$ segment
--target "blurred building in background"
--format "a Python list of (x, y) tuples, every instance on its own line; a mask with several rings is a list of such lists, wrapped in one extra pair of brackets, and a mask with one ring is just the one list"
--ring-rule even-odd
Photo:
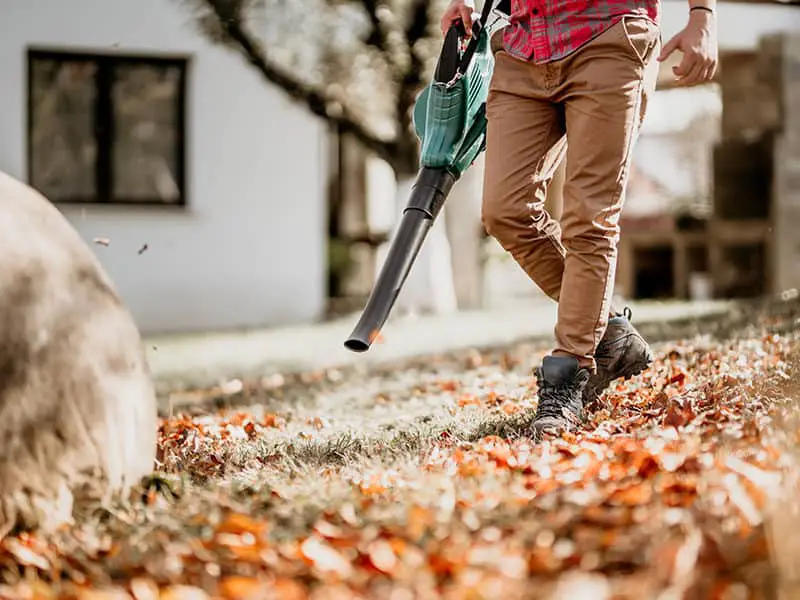
[(103, 237), (109, 245), (96, 245), (96, 252), (145, 332), (228, 329), (314, 321), (324, 316), (327, 285), (326, 223), (328, 130), (324, 123), (269, 85), (237, 55), (207, 42), (194, 30), (191, 15), (176, 2), (161, 0), (4, 0), (0, 13), (0, 169), (33, 185), (51, 199), (87, 241)]
[[(261, 327), (309, 322), (362, 308), (400, 210), (396, 171), (353, 138), (327, 125), (270, 83), (240, 55), (199, 35), (191, 12), (178, 0), (4, 0), (0, 25), (0, 168), (44, 191), (87, 241), (100, 240), (94, 249), (146, 333)], [(680, 56), (665, 64), (635, 152), (625, 211), (616, 291), (629, 298), (754, 296), (800, 286), (800, 89), (800, 8), (739, 0), (719, 3), (719, 28), (722, 63), (716, 83), (687, 89), (674, 88), (670, 70)], [(480, 223), (481, 159), (457, 185), (435, 227), (446, 230), (458, 308), (492, 308), (542, 296), (495, 241), (485, 236)], [(665, 0), (662, 25), (665, 42), (686, 24), (685, 0)], [(260, 28), (276, 28), (302, 45), (306, 38), (264, 13)], [(547, 205), (555, 214), (561, 213), (558, 177)], [(311, 52), (305, 61), (325, 68), (324, 53)]]
[[(681, 56), (663, 65), (658, 88), (637, 146), (623, 221), (617, 288), (620, 295), (638, 298), (661, 298), (754, 297), (800, 287), (800, 248), (794, 240), (800, 223), (800, 208), (792, 149), (799, 138), (800, 99), (797, 95), (800, 29), (800, 8), (775, 6), (763, 3), (722, 3), (719, 9), (721, 63), (715, 83), (684, 89), (674, 86), (671, 68)], [(665, 32), (672, 33), (683, 25), (673, 3), (665, 3)]]

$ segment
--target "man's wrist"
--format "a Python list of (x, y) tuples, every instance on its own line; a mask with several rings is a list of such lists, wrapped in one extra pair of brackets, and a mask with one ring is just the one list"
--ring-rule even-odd
[(713, 8), (702, 5), (691, 5), (689, 11), (689, 21), (702, 25), (710, 24), (715, 18), (715, 11)]
[(689, 0), (689, 7), (690, 15), (701, 14), (708, 16), (709, 15), (714, 15), (716, 11), (716, 4), (715, 0)]

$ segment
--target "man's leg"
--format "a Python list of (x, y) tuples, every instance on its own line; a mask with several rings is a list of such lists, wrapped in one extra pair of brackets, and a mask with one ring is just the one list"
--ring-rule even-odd
[(538, 371), (540, 398), (535, 428), (537, 432), (561, 429), (580, 421), (584, 402), (583, 395), (592, 374), (596, 371), (595, 352), (607, 328), (616, 267), (619, 224), (632, 151), (650, 94), (654, 91), (658, 65), (656, 61), (659, 33), (656, 25), (640, 17), (619, 23), (562, 62), (566, 75), (564, 99), (568, 146), (562, 229), (562, 241), (567, 250), (559, 306), (555, 349)]
[(497, 55), (487, 106), (488, 127), (484, 177), (482, 216), (484, 227), (518, 263), (545, 294), (557, 301), (561, 290), (565, 250), (561, 243), (560, 225), (544, 209), (547, 186), (566, 148), (563, 112), (548, 100), (540, 67), (520, 61), (500, 50)]

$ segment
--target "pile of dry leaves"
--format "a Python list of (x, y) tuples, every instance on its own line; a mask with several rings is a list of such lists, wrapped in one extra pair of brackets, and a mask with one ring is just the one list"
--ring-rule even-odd
[[(485, 356), (447, 372), (435, 369), (402, 385), (396, 381), (343, 381), (356, 399), (332, 410), (319, 398), (304, 407), (283, 405), (277, 396), (249, 408), (163, 419), (158, 463), (162, 473), (123, 505), (89, 510), (51, 540), (25, 534), (4, 540), (0, 550), (1, 597), (152, 600), (239, 599), (461, 598), (720, 599), (772, 598), (794, 575), (799, 534), (795, 447), (800, 433), (793, 411), (792, 363), (799, 347), (796, 336), (771, 334), (738, 336), (730, 342), (699, 340), (659, 345), (657, 365), (635, 379), (615, 384), (582, 432), (534, 445), (525, 435), (535, 403), (535, 385), (524, 362)], [(373, 424), (392, 406), (411, 411), (429, 401), (437, 406), (436, 418), (420, 417), (394, 426)], [(367, 415), (363, 432), (352, 431), (358, 411)]]

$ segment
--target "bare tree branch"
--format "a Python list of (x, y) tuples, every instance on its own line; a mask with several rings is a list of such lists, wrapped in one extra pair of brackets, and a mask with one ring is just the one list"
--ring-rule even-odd
[[(410, 14), (410, 18), (405, 31), (405, 36), (409, 53), (409, 65), (402, 77), (396, 104), (396, 117), (400, 125), (399, 132), (399, 140), (401, 144), (413, 135), (411, 131), (412, 123), (412, 111), (420, 88), (424, 83), (423, 77), (425, 65), (415, 48), (416, 44), (426, 36), (430, 22), (428, 0), (413, 0)], [(411, 138), (414, 146), (402, 148), (402, 154), (407, 160), (414, 156), (413, 164), (416, 165), (416, 146), (415, 139)], [(406, 165), (407, 169), (412, 165)]]
[(341, 133), (351, 134), (367, 148), (394, 165), (401, 159), (401, 148), (397, 141), (381, 139), (376, 136), (349, 114), (346, 109), (318, 90), (306, 84), (283, 69), (271, 64), (260, 42), (245, 29), (242, 0), (200, 0), (209, 7), (216, 18), (221, 29), (232, 47), (236, 49), (243, 58), (259, 71), (266, 80), (281, 88), (292, 98), (304, 104), (313, 114), (322, 118), (332, 125), (338, 127)]
[(362, 0), (362, 4), (366, 12), (371, 25), (370, 34), (365, 41), (366, 44), (371, 45), (383, 52), (389, 52), (388, 38), (387, 33), (378, 15), (378, 0)]

